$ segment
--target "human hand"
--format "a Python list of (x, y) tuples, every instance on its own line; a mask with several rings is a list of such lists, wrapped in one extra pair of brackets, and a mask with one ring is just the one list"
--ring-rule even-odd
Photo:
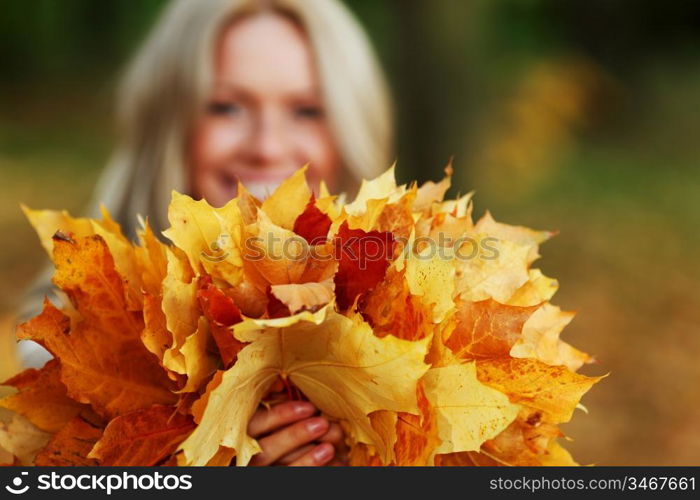
[(305, 401), (287, 401), (268, 408), (260, 408), (249, 421), (248, 434), (257, 439), (262, 451), (254, 456), (250, 462), (251, 466), (283, 465), (288, 466), (301, 466), (344, 465), (345, 455), (347, 451), (342, 430), (338, 423), (331, 423), (326, 418), (316, 415), (318, 410), (312, 403)]

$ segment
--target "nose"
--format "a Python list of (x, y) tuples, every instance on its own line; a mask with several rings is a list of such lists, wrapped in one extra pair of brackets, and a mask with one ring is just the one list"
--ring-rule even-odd
[(250, 130), (245, 147), (246, 159), (252, 165), (261, 167), (273, 165), (281, 163), (285, 156), (288, 146), (288, 141), (283, 119), (280, 113), (273, 109), (267, 110), (264, 109), (259, 112)]

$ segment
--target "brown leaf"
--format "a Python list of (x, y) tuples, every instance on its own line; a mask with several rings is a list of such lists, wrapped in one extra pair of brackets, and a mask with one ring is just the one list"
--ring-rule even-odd
[(532, 314), (537, 310), (538, 306), (526, 307), (509, 306), (501, 304), (491, 299), (476, 302), (466, 301), (461, 299), (457, 301), (456, 327), (445, 343), (458, 359), (469, 360), (508, 356), (512, 347), (520, 337), (525, 323)]
[(422, 383), (418, 383), (417, 390), (418, 405), (420, 412), (419, 416), (403, 412), (398, 413), (397, 428), (397, 440), (394, 446), (395, 461), (394, 465), (401, 466), (419, 466), (432, 465), (431, 461), (434, 450), (439, 444), (438, 428), (434, 411), (425, 395)]
[(173, 340), (172, 334), (167, 330), (166, 317), (162, 309), (160, 296), (158, 297), (145, 293), (143, 314), (144, 322), (144, 328), (141, 334), (141, 339), (146, 348), (162, 362), (165, 353), (172, 344)]
[(65, 466), (95, 466), (99, 465), (97, 461), (87, 457), (94, 445), (102, 437), (103, 429), (95, 426), (88, 421), (81, 417), (75, 417), (53, 437), (46, 447), (42, 449), (35, 459), (35, 465), (52, 467)]
[(68, 239), (55, 236), (53, 240), (54, 262), (56, 269), (53, 280), (55, 284), (69, 296), (73, 304), (86, 322), (90, 323), (92, 327), (108, 334), (116, 340), (127, 339), (138, 339), (143, 328), (143, 324), (139, 314), (129, 311), (125, 297), (124, 282), (115, 269), (114, 261), (106, 244), (101, 236), (93, 235), (81, 238)]
[(405, 276), (405, 271), (398, 271), (391, 267), (382, 281), (372, 290), (365, 294), (360, 302), (360, 311), (365, 319), (372, 325), (375, 335), (382, 337), (390, 334), (405, 340), (419, 340), (432, 333), (434, 326), (432, 322), (432, 307), (427, 307), (420, 298), (411, 294)]
[(114, 337), (107, 332), (92, 328), (89, 322), (83, 321), (71, 327), (70, 319), (46, 300), (42, 314), (18, 327), (18, 338), (31, 339), (40, 343), (61, 361), (61, 380), (68, 390), (69, 396), (79, 402), (90, 404), (101, 415), (110, 418), (158, 403), (172, 404), (177, 399), (172, 392), (172, 384), (158, 364), (156, 358), (149, 353), (138, 339), (133, 341)]
[(165, 459), (174, 452), (177, 446), (195, 427), (191, 417), (183, 415), (172, 407), (155, 405), (150, 408), (137, 411), (117, 417), (108, 424), (101, 439), (97, 442), (88, 457), (96, 459), (104, 466), (153, 466)]
[(42, 430), (53, 433), (58, 432), (71, 420), (83, 410), (85, 406), (69, 398), (65, 386), (60, 380), (60, 365), (58, 360), (52, 358), (41, 370), (33, 369), (28, 369), (3, 383), (16, 388), (20, 391), (1, 400), (0, 406), (21, 414)]

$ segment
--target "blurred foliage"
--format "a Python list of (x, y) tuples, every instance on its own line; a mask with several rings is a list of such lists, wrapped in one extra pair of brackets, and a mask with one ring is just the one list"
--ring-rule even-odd
[[(700, 235), (700, 176), (697, 134), (700, 126), (700, 5), (697, 1), (604, 0), (346, 0), (368, 30), (386, 68), (396, 100), (399, 175), (403, 180), (437, 178), (450, 156), (455, 155), (455, 191), (475, 190), (478, 215), (488, 206), (497, 220), (560, 231), (560, 235), (543, 247), (543, 272), (560, 280), (561, 288), (553, 302), (579, 313), (563, 337), (593, 353), (600, 362), (588, 372), (612, 374), (583, 400), (590, 413), (564, 429), (575, 440), (568, 446), (582, 463), (617, 464), (700, 464), (700, 363), (700, 311), (698, 307)], [(113, 142), (112, 90), (123, 66), (165, 3), (161, 0), (4, 0), (0, 20), (0, 67), (0, 178), (3, 245), (0, 251), (0, 312), (11, 312), (23, 286), (43, 261), (42, 251), (17, 206), (21, 201), (37, 208), (66, 208), (77, 214), (84, 205)]]

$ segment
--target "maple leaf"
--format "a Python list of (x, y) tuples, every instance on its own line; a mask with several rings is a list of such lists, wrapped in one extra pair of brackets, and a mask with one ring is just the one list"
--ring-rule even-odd
[(144, 328), (141, 333), (141, 340), (146, 348), (162, 362), (165, 354), (173, 342), (173, 334), (167, 330), (167, 320), (162, 308), (161, 298), (145, 293), (144, 298), (143, 318), (144, 322)]
[(301, 237), (290, 230), (274, 224), (262, 209), (257, 215), (257, 224), (246, 227), (246, 242), (244, 252), (245, 260), (244, 264), (246, 280), (250, 280), (258, 289), (267, 293), (270, 287), (276, 285), (322, 282), (333, 276), (337, 265), (332, 252), (332, 245), (328, 243), (314, 245), (310, 245)]
[(486, 441), (479, 452), (461, 452), (436, 456), (436, 465), (447, 466), (571, 466), (578, 465), (564, 449), (557, 443), (556, 439), (563, 436), (562, 432), (553, 424), (542, 421), (542, 413), (527, 407), (523, 407), (518, 416), (508, 427), (494, 438)]
[(496, 222), (489, 211), (486, 211), (482, 218), (477, 222), (474, 229), (478, 233), (488, 234), (499, 239), (508, 240), (525, 246), (529, 248), (527, 263), (531, 263), (539, 257), (538, 248), (539, 244), (549, 239), (557, 233), (550, 231), (537, 231), (521, 226), (514, 226)]
[(405, 269), (400, 271), (392, 266), (388, 270), (384, 280), (379, 283), (374, 289), (366, 293), (360, 303), (360, 311), (363, 316), (371, 325), (376, 336), (382, 337), (390, 334), (405, 340), (419, 340), (433, 333), (433, 317), (432, 306), (426, 304), (421, 298), (411, 294), (405, 275)]
[(136, 231), (141, 245), (134, 248), (136, 261), (140, 270), (142, 287), (145, 295), (158, 296), (162, 293), (162, 282), (167, 273), (167, 246), (156, 237), (148, 221), (145, 221), (142, 228)]
[(172, 407), (155, 405), (149, 408), (122, 415), (112, 420), (106, 427), (102, 436), (89, 453), (88, 458), (97, 459), (102, 466), (153, 466), (170, 456), (181, 441), (194, 429), (195, 425), (191, 417), (179, 413)]
[(329, 216), (318, 208), (315, 197), (312, 195), (307, 204), (303, 213), (298, 216), (294, 223), (293, 232), (301, 236), (310, 244), (324, 243), (326, 239), (333, 220)]
[(230, 327), (242, 320), (241, 313), (234, 300), (213, 284), (210, 278), (204, 277), (199, 280), (197, 296), (202, 313), (209, 321), (211, 332), (225, 366), (229, 367), (233, 363), (244, 344), (239, 341), (234, 337)]
[(521, 335), (510, 350), (510, 356), (517, 358), (534, 358), (551, 365), (564, 365), (572, 371), (577, 371), (583, 364), (591, 361), (591, 357), (560, 340), (559, 336), (564, 327), (568, 325), (576, 314), (572, 312), (564, 312), (558, 307), (545, 303), (530, 316), (523, 326)]
[(40, 370), (27, 370), (6, 381), (18, 391), (0, 400), (4, 412), (12, 411), (12, 420), (0, 426), (0, 462), (43, 465), (212, 465), (247, 464), (260, 447), (246, 432), (250, 418), (275, 384), (284, 383), (292, 396), (301, 394), (344, 429), (351, 465), (575, 465), (573, 459), (556, 441), (563, 436), (557, 424), (568, 421), (584, 393), (600, 379), (574, 373), (593, 358), (559, 339), (573, 315), (549, 303), (559, 284), (530, 266), (539, 256), (539, 245), (555, 233), (495, 222), (489, 211), (474, 224), (472, 194), (444, 201), (453, 174), (448, 164), (445, 179), (436, 183), (396, 185), (393, 167), (372, 181), (364, 181), (353, 203), (331, 195), (323, 183), (316, 200), (300, 169), (262, 202), (238, 185), (238, 196), (220, 208), (174, 192), (168, 214), (171, 226), (163, 233), (173, 244), (164, 245), (141, 219), (137, 245), (130, 242), (104, 208), (101, 220), (71, 218), (66, 212), (24, 210), (57, 268), (53, 280), (69, 300), (61, 310), (46, 300), (42, 314), (18, 327), (18, 338), (39, 341), (57, 358)]
[(521, 307), (504, 305), (490, 299), (477, 302), (465, 301), (461, 299), (457, 301), (456, 326), (444, 343), (458, 359), (474, 359), (500, 357), (509, 355), (511, 349), (520, 338), (525, 323), (533, 314), (537, 307)]
[(431, 250), (427, 249), (420, 253), (410, 253), (406, 263), (406, 278), (411, 294), (415, 296), (421, 296), (425, 302), (432, 306), (432, 319), (434, 323), (440, 323), (456, 307), (453, 299), (455, 278), (456, 271), (454, 261), (446, 259), (438, 254), (431, 256)]
[(558, 280), (544, 276), (539, 269), (530, 269), (528, 272), (528, 280), (519, 288), (515, 292), (507, 301), (506, 303), (510, 305), (523, 306), (529, 306), (541, 304), (551, 299), (558, 289)]
[(198, 272), (205, 272), (210, 275), (225, 280), (233, 285), (240, 281), (242, 274), (241, 241), (243, 221), (237, 198), (233, 199), (223, 207), (215, 208), (211, 206), (204, 200), (195, 201), (191, 197), (174, 192), (168, 211), (168, 219), (171, 225), (163, 234), (185, 253), (192, 268)]
[(335, 285), (331, 277), (319, 283), (314, 282), (299, 284), (294, 284), (274, 285), (270, 287), (272, 294), (287, 307), (291, 314), (295, 314), (303, 310), (315, 311), (332, 301), (334, 297), (334, 291)]
[(446, 193), (449, 189), (451, 185), (451, 179), (453, 172), (451, 161), (445, 169), (445, 177), (437, 183), (431, 181), (427, 181), (418, 188), (416, 197), (413, 203), (413, 210), (416, 212), (429, 212), (435, 204), (442, 202)]
[(205, 317), (199, 317), (197, 329), (186, 340), (180, 351), (184, 360), (185, 370), (187, 381), (185, 385), (179, 392), (196, 392), (205, 380), (206, 380), (217, 370), (219, 357), (214, 353), (214, 349), (212, 345), (213, 339), (209, 328), (209, 324)]
[(272, 222), (276, 225), (288, 230), (292, 230), (295, 226), (295, 222), (304, 211), (312, 194), (305, 177), (307, 167), (304, 166), (287, 179), (262, 203), (261, 210), (270, 216)]
[(24, 416), (40, 429), (52, 433), (57, 432), (86, 407), (68, 397), (66, 389), (60, 379), (60, 368), (58, 360), (52, 359), (41, 370), (33, 369), (28, 369), (6, 381), (2, 384), (15, 387), (20, 391), (0, 400), (0, 406)]
[(456, 250), (462, 257), (458, 259), (458, 266), (456, 272), (456, 290), (464, 300), (477, 301), (492, 298), (504, 304), (522, 285), (528, 281), (528, 263), (531, 247), (483, 234), (479, 235), (475, 234)]
[(244, 224), (252, 224), (256, 219), (258, 211), (263, 203), (250, 193), (240, 181), (237, 184), (237, 203)]
[(360, 229), (349, 229), (347, 222), (340, 226), (339, 231), (334, 240), (336, 248), (336, 256), (339, 262), (337, 271), (334, 279), (338, 306), (343, 310), (348, 309), (359, 295), (374, 288), (383, 279), (393, 252), (394, 237), (391, 233), (374, 231), (366, 232)]
[(396, 441), (394, 447), (394, 460), (393, 465), (400, 466), (419, 466), (432, 465), (431, 461), (434, 450), (440, 443), (437, 414), (427, 397), (422, 382), (419, 382), (417, 390), (418, 407), (420, 411), (418, 415), (402, 412), (397, 414), (396, 433)]
[(61, 381), (66, 387), (70, 396), (76, 401), (89, 404), (101, 415), (112, 417), (157, 403), (168, 404), (176, 399), (171, 390), (171, 384), (157, 363), (140, 341), (122, 340), (107, 332), (91, 328), (89, 322), (81, 322), (72, 327), (70, 319), (46, 300), (42, 314), (18, 327), (18, 338), (36, 340), (61, 360)]
[(225, 370), (217, 370), (207, 384), (201, 397), (192, 404), (191, 411), (195, 423), (199, 424), (201, 421), (208, 404), (209, 399), (213, 391), (221, 384)]
[(57, 433), (53, 436), (49, 442), (37, 455), (34, 461), (34, 465), (51, 467), (66, 466), (98, 466), (97, 460), (87, 457), (95, 444), (102, 437), (103, 429), (82, 417), (78, 416), (71, 420)]
[(354, 201), (344, 206), (345, 211), (351, 215), (360, 215), (366, 211), (368, 206), (368, 202), (372, 200), (387, 200), (388, 203), (394, 203), (404, 195), (406, 191), (405, 186), (397, 186), (395, 178), (395, 166), (393, 166), (376, 178), (369, 181), (363, 179), (357, 195)]
[(118, 274), (127, 281), (125, 297), (130, 310), (136, 310), (140, 308), (141, 302), (142, 275), (139, 261), (136, 256), (137, 250), (122, 233), (119, 225), (111, 217), (105, 208), (101, 206), (102, 220), (98, 220), (83, 218), (73, 218), (66, 211), (34, 210), (22, 206), (23, 211), (39, 236), (42, 245), (50, 257), (54, 257), (54, 237), (56, 233), (71, 234), (80, 238), (91, 236), (99, 236), (105, 241)]
[(264, 395), (278, 377), (287, 378), (297, 387), (325, 414), (347, 422), (353, 439), (376, 446), (384, 458), (389, 451), (382, 448), (382, 439), (371, 426), (367, 414), (380, 409), (398, 411), (417, 412), (416, 383), (428, 367), (422, 361), (427, 347), (426, 342), (409, 342), (390, 337), (380, 339), (374, 336), (369, 326), (358, 318), (351, 319), (336, 313), (328, 306), (315, 313), (304, 312), (292, 317), (268, 320), (246, 320), (234, 327), (236, 337), (243, 342), (251, 342), (239, 353), (237, 362), (222, 375), (221, 383), (212, 390), (199, 426), (181, 446), (190, 465), (203, 465), (217, 452), (220, 445), (236, 449), (238, 465), (246, 465), (252, 456), (260, 450), (256, 442), (246, 434), (247, 423)]
[(472, 362), (430, 369), (422, 379), (427, 397), (437, 413), (438, 431), (442, 443), (434, 450), (438, 454), (478, 450), (483, 442), (494, 437), (506, 428), (516, 416), (520, 407), (516, 404), (511, 403), (503, 393), (486, 386), (477, 379), (476, 365)]
[(186, 373), (185, 359), (181, 351), (187, 338), (198, 329), (199, 313), (197, 298), (197, 282), (194, 278), (193, 271), (188, 261), (182, 258), (177, 252), (170, 251), (166, 254), (168, 262), (167, 266), (168, 272), (163, 282), (163, 291), (161, 306), (166, 322), (166, 331), (170, 334), (172, 339), (164, 353), (162, 359), (163, 366), (175, 373), (182, 374)]
[(11, 421), (8, 423), (0, 421), (0, 448), (4, 449), (17, 458), (21, 465), (31, 465), (39, 451), (47, 444), (51, 437), (51, 434), (40, 430), (27, 419), (18, 414), (14, 414)]
[(545, 413), (549, 421), (555, 423), (568, 422), (581, 398), (591, 387), (603, 377), (589, 377), (575, 373), (562, 366), (551, 366), (534, 359), (522, 359), (505, 358), (477, 361), (479, 381), (508, 395), (512, 402), (526, 404)]
[(267, 289), (260, 289), (251, 281), (245, 280), (233, 287), (227, 288), (225, 292), (232, 299), (243, 315), (250, 317), (262, 317), (266, 309), (266, 302), (268, 298), (267, 293)]
[(108, 332), (119, 339), (134, 339), (140, 336), (142, 325), (139, 315), (131, 312), (127, 306), (123, 279), (116, 270), (113, 258), (102, 236), (96, 235), (73, 239), (69, 236), (58, 233), (53, 238), (54, 245), (53, 258), (56, 269), (53, 280), (56, 285), (66, 293), (84, 320), (102, 331)]
[(414, 187), (409, 190), (402, 190), (403, 194), (398, 197), (392, 195), (386, 198), (376, 199), (370, 199), (366, 201), (366, 209), (359, 212), (348, 212), (345, 205), (343, 214), (337, 218), (332, 226), (332, 232), (336, 233), (341, 224), (347, 223), (349, 227), (367, 232), (375, 231), (392, 233), (397, 241), (403, 241), (409, 237), (414, 225), (413, 203), (418, 189)]

